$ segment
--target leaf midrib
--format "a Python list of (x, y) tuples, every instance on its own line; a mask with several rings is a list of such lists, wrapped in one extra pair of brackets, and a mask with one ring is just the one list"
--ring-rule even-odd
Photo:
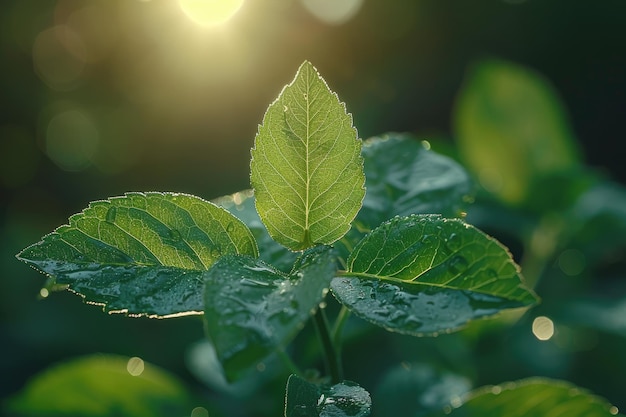
[(421, 281), (405, 280), (390, 276), (384, 276), (361, 272), (354, 272), (342, 270), (337, 271), (337, 277), (354, 277), (364, 279), (381, 281), (413, 286), (432, 287), (462, 291), (466, 291), (504, 298), (515, 301), (521, 302), (525, 302), (523, 298), (513, 297), (509, 294), (495, 294), (491, 292), (480, 291), (480, 290), (473, 288), (463, 288), (456, 286), (447, 285), (447, 284), (425, 282)]

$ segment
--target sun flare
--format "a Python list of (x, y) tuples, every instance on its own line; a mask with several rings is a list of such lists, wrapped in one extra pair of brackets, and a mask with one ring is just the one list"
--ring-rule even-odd
[(244, 0), (179, 0), (180, 7), (189, 18), (196, 23), (203, 26), (213, 26), (222, 24), (226, 22), (236, 14), (243, 4)]

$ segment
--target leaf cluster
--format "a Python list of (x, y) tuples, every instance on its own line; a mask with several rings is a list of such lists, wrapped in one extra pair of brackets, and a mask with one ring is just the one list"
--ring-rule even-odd
[[(474, 178), (453, 158), (430, 150), (430, 144), (400, 133), (360, 140), (347, 110), (310, 62), (304, 62), (291, 82), (266, 111), (251, 153), (251, 188), (210, 201), (180, 193), (132, 193), (95, 202), (60, 227), (20, 253), (17, 257), (48, 276), (47, 288), (65, 288), (110, 312), (161, 318), (201, 314), (208, 340), (227, 382), (243, 381), (256, 369), (281, 358), (291, 371), (286, 390), (285, 416), (368, 416), (374, 407), (367, 390), (344, 378), (341, 354), (344, 326), (351, 314), (388, 332), (419, 337), (455, 332), (478, 318), (494, 317), (504, 312), (519, 314), (540, 301), (507, 248), (495, 238), (468, 223), (465, 215), (476, 193)], [(555, 399), (567, 388), (548, 380), (530, 380), (523, 383), (441, 400), (429, 408), (464, 415), (520, 415), (497, 404), (522, 404), (538, 392)], [(310, 322), (317, 329), (328, 375), (299, 369), (290, 357), (290, 345)], [(460, 103), (468, 108), (458, 125), (473, 135), (482, 110), (470, 93)], [(586, 412), (580, 415), (611, 415), (609, 405), (580, 393)], [(514, 186), (502, 188), (502, 201), (528, 201), (518, 174)], [(467, 146), (469, 158), (485, 158), (484, 151)], [(571, 163), (574, 153), (556, 164), (561, 168)], [(549, 415), (551, 407), (545, 406), (532, 415)]]

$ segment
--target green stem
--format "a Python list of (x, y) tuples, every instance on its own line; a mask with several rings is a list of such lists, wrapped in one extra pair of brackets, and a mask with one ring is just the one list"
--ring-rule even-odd
[(281, 349), (278, 349), (277, 352), (278, 357), (279, 357), (285, 366), (290, 372), (290, 373), (295, 374), (300, 376), (304, 374), (302, 372), (299, 368), (293, 361), (289, 355)]
[(350, 312), (346, 306), (342, 305), (335, 322), (332, 332), (332, 339), (337, 351), (341, 351), (341, 339), (343, 331), (343, 328), (350, 314)]
[(343, 379), (343, 375), (341, 363), (338, 353), (335, 348), (329, 329), (328, 322), (326, 317), (324, 308), (320, 307), (313, 316), (313, 322), (318, 332), (326, 360), (326, 364), (332, 380), (334, 384), (341, 382)]

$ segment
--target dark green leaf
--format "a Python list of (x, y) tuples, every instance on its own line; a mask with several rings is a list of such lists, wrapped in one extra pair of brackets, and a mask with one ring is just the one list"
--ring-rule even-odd
[(538, 378), (532, 378), (524, 380), (480, 389), (463, 398), (459, 398), (449, 407), (431, 417), (447, 416), (458, 417), (551, 417), (559, 416), (576, 417), (610, 417), (618, 415), (618, 409), (604, 400), (567, 382)]
[(69, 218), (69, 222), (19, 254), (18, 258), (53, 277), (57, 284), (67, 284), (71, 290), (83, 296), (87, 302), (104, 305), (106, 311), (162, 317), (180, 314), (199, 313), (203, 310), (201, 274), (224, 254), (243, 254), (257, 256), (257, 247), (253, 235), (242, 222), (222, 208), (194, 196), (170, 193), (129, 193), (124, 196), (93, 202), (82, 212)]
[(526, 307), (535, 303), (537, 299), (533, 292), (525, 287), (519, 269), (506, 249), (496, 240), (458, 219), (446, 219), (436, 215), (414, 215), (392, 219), (370, 233), (357, 245), (347, 261), (347, 271), (340, 277), (333, 279), (331, 286), (334, 295), (345, 305), (364, 319), (392, 331), (415, 335), (435, 334), (439, 332), (455, 330), (471, 319), (493, 315), (504, 309)]
[(406, 134), (389, 134), (384, 136), (371, 138), (364, 141), (362, 150), (366, 180), (366, 195), (356, 220), (361, 228), (370, 230), (395, 216), (406, 216), (412, 214), (440, 214), (446, 217), (457, 217), (472, 193), (472, 184), (466, 171), (452, 159), (429, 150), (428, 147)]
[(537, 74), (523, 67), (502, 61), (488, 60), (480, 63), (472, 68), (458, 97), (454, 116), (457, 142), (461, 156), (469, 169), (473, 171), (484, 187), (510, 203), (521, 203), (531, 196), (532, 184), (535, 177), (555, 172), (571, 170), (579, 164), (580, 156), (563, 107), (549, 83)]
[(466, 377), (437, 369), (430, 365), (419, 363), (404, 363), (390, 370), (382, 379), (373, 397), (377, 416), (384, 417), (394, 417), (400, 415), (406, 417), (422, 417), (449, 404), (453, 398), (457, 398), (471, 390), (470, 380)]
[(311, 63), (303, 62), (293, 82), (284, 88), (277, 99), (268, 109), (255, 140), (251, 163), (251, 182), (255, 192), (257, 209), (262, 220), (273, 239), (292, 250), (301, 250), (317, 244), (331, 244), (346, 234), (361, 205), (365, 191), (362, 158), (360, 154), (361, 144), (345, 106), (328, 87)]
[(260, 260), (244, 256), (224, 256), (205, 275), (205, 318), (208, 334), (214, 345), (227, 377), (232, 380), (276, 350), (284, 347), (301, 328), (322, 299), (336, 270), (335, 259), (331, 249), (327, 247), (317, 247), (304, 252), (298, 260), (290, 274), (285, 274)]
[(259, 247), (260, 253), (260, 258), (275, 267), (284, 272), (289, 272), (298, 255), (281, 245), (271, 238), (257, 213), (254, 201), (254, 195), (253, 190), (245, 190), (234, 194), (225, 196), (214, 200), (215, 203), (225, 208), (245, 223), (251, 231), (255, 238)]
[(353, 382), (347, 381), (325, 388), (310, 383), (296, 375), (291, 375), (288, 381), (287, 386), (285, 417), (366, 417), (370, 415), (371, 409), (371, 400), (368, 392)]
[(190, 400), (180, 381), (161, 370), (136, 358), (132, 359), (114, 356), (97, 355), (78, 359), (57, 365), (35, 376), (22, 391), (7, 404), (12, 415), (27, 416), (44, 416), (119, 417), (149, 417), (165, 415), (187, 415), (191, 411)]

